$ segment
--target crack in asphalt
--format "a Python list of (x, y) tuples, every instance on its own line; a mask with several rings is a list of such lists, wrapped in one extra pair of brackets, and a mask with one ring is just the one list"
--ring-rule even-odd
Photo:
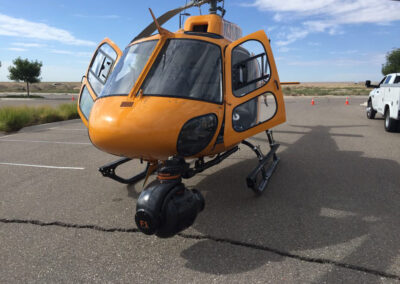
[(344, 263), (333, 260), (321, 258), (317, 258), (309, 257), (293, 254), (289, 252), (283, 251), (266, 246), (253, 244), (234, 240), (222, 238), (217, 238), (212, 236), (206, 235), (194, 235), (179, 233), (178, 235), (183, 238), (201, 240), (211, 240), (217, 242), (230, 244), (235, 246), (239, 246), (265, 251), (276, 254), (281, 256), (290, 258), (302, 261), (311, 263), (324, 264), (328, 264), (348, 269), (375, 275), (396, 280), (400, 280), (400, 276), (398, 275), (388, 273), (381, 271), (368, 268), (347, 263)]
[[(208, 235), (197, 235), (181, 233), (177, 233), (178, 236), (186, 239), (197, 240), (211, 240), (218, 243), (222, 243), (269, 252), (282, 256), (310, 263), (327, 264), (352, 270), (366, 273), (381, 277), (388, 278), (400, 281), (400, 276), (356, 265), (322, 258), (316, 258), (303, 256), (261, 245), (243, 242), (225, 238), (219, 238)], [(49, 222), (45, 222), (38, 220), (10, 219), (0, 219), (0, 223), (11, 224), (30, 224), (44, 227), (51, 226), (56, 226), (66, 228), (85, 229), (89, 229), (104, 232), (136, 233), (141, 232), (136, 228), (105, 228), (100, 226), (68, 223), (57, 221)]]
[(95, 225), (85, 225), (66, 223), (58, 221), (49, 222), (45, 222), (37, 220), (33, 220), (13, 219), (0, 219), (0, 223), (24, 224), (29, 224), (41, 226), (45, 227), (48, 226), (55, 226), (67, 228), (86, 229), (90, 229), (103, 232), (115, 232), (132, 233), (136, 233), (140, 231), (136, 228), (105, 228)]

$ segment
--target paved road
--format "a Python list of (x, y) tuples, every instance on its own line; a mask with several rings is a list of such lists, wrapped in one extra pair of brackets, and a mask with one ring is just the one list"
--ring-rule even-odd
[[(296, 282), (319, 283), (400, 283), (400, 133), (385, 133), (382, 119), (367, 120), (362, 105), (366, 98), (350, 98), (350, 106), (345, 106), (343, 98), (316, 98), (316, 106), (310, 106), (310, 98), (286, 98), (288, 122), (276, 128), (275, 139), (282, 145), (278, 153), (282, 159), (267, 191), (261, 197), (255, 197), (245, 185), (245, 177), (255, 164), (255, 158), (249, 149), (243, 148), (221, 164), (188, 181), (186, 185), (200, 189), (206, 200), (206, 209), (199, 216), (195, 224), (179, 236), (165, 240), (144, 236), (136, 231), (133, 219), (136, 200), (142, 185), (126, 186), (102, 177), (97, 171), (98, 167), (115, 159), (91, 146), (83, 125), (78, 121), (33, 128), (13, 135), (0, 137), (0, 282), (138, 282), (169, 282), (292, 283)], [(138, 171), (141, 165), (134, 162), (121, 168), (121, 174), (129, 175), (130, 171)], [(266, 137), (259, 135), (251, 141), (265, 146)]]

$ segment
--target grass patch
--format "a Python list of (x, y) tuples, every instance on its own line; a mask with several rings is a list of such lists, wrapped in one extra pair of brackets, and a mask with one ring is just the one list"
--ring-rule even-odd
[(34, 125), (53, 122), (79, 118), (77, 110), (77, 103), (71, 104), (65, 104), (59, 105), (56, 109), (48, 106), (38, 107), (6, 107), (0, 108), (0, 131), (9, 132), (17, 131), (24, 127)]
[(43, 96), (37, 95), (30, 95), (29, 97), (26, 95), (7, 95), (5, 96), (0, 96), (3, 98), (44, 98)]
[(284, 95), (295, 96), (325, 96), (329, 95), (336, 96), (365, 96), (369, 95), (370, 90), (369, 90), (364, 87), (326, 87), (304, 86), (298, 86), (296, 87), (283, 87), (283, 91)]

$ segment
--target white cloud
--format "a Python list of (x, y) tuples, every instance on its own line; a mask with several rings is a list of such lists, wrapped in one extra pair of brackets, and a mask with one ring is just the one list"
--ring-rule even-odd
[(9, 47), (11, 48), (6, 48), (11, 51), (24, 52), (28, 50), (24, 48), (14, 47)]
[(354, 49), (350, 50), (338, 51), (333, 51), (329, 52), (330, 54), (335, 55), (344, 55), (359, 54), (359, 51)]
[(58, 50), (52, 49), (54, 50), (50, 50), (50, 52), (56, 54), (68, 55), (72, 55), (75, 54), (71, 51), (63, 50)]
[(253, 5), (257, 6), (261, 10), (279, 13), (293, 13), (297, 16), (319, 16), (331, 18), (336, 24), (355, 23), (385, 23), (400, 20), (400, 4), (395, 2), (389, 1), (363, 0), (355, 0), (351, 1), (347, 0), (310, 0), (306, 1), (298, 0), (287, 0), (283, 3), (278, 0), (256, 0)]
[(284, 40), (277, 41), (276, 44), (279, 46), (285, 46), (294, 42), (300, 39), (302, 39), (306, 37), (310, 32), (311, 31), (300, 28), (290, 28), (290, 30), (288, 34), (287, 33)]
[(14, 43), (10, 43), (14, 46), (25, 47), (42, 47), (46, 46), (45, 44), (33, 43), (28, 43), (16, 42), (12, 42)]
[(275, 20), (273, 21), (279, 22), (283, 20), (283, 18), (282, 14), (278, 13), (276, 13), (273, 18)]
[(282, 46), (290, 44), (300, 39), (305, 38), (309, 33), (325, 32), (332, 34), (337, 34), (341, 32), (340, 27), (341, 25), (372, 23), (375, 24), (387, 24), (396, 21), (400, 21), (400, 3), (393, 1), (359, 0), (310, 0), (306, 1), (296, 0), (288, 0), (284, 2), (277, 0), (257, 0), (252, 4), (263, 11), (275, 12), (275, 16), (272, 18), (276, 21), (282, 21), (282, 19), (286, 19), (305, 20), (301, 27), (291, 28), (286, 34), (283, 39), (278, 42), (278, 45)]
[(31, 38), (41, 40), (48, 40), (57, 41), (65, 44), (81, 46), (94, 46), (96, 45), (93, 41), (83, 40), (79, 39), (73, 36), (69, 31), (49, 26), (49, 25), (41, 23), (29, 21), (24, 19), (11, 17), (0, 13), (0, 35), (6, 36), (10, 36), (26, 38)]
[(320, 67), (327, 66), (347, 67), (362, 66), (376, 66), (380, 67), (385, 59), (385, 54), (363, 54), (360, 56), (354, 53), (353, 58), (342, 58), (340, 57), (332, 59), (318, 60), (287, 60), (286, 63), (287, 65), (296, 66), (322, 66)]
[(73, 16), (81, 18), (88, 18), (105, 19), (119, 19), (120, 17), (120, 16), (112, 14), (108, 15), (92, 15), (78, 14), (74, 14)]
[(319, 42), (308, 42), (307, 44), (310, 46), (315, 46), (316, 47), (321, 46), (321, 43)]
[(278, 51), (283, 53), (288, 52), (292, 49), (291, 48), (284, 46), (283, 46), (279, 48)]
[(50, 50), (51, 53), (65, 55), (69, 55), (79, 57), (88, 57), (90, 58), (93, 54), (94, 53), (88, 52), (78, 52), (67, 50), (51, 49), (53, 50)]

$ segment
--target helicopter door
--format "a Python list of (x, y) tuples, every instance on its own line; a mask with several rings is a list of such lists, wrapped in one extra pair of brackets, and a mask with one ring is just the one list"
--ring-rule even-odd
[(225, 101), (226, 109), (224, 143), (228, 147), (238, 144), (245, 139), (263, 131), (265, 131), (281, 123), (285, 122), (286, 118), (282, 91), (280, 87), (280, 81), (269, 41), (264, 31), (259, 31), (240, 39), (232, 43), (226, 48), (225, 57), (225, 68), (226, 72), (225, 76), (226, 96)]
[(114, 42), (107, 38), (100, 43), (95, 52), (90, 63), (89, 67), (83, 80), (78, 103), (78, 111), (81, 118), (85, 125), (88, 126), (89, 116), (94, 102), (101, 92), (115, 65), (123, 53)]

